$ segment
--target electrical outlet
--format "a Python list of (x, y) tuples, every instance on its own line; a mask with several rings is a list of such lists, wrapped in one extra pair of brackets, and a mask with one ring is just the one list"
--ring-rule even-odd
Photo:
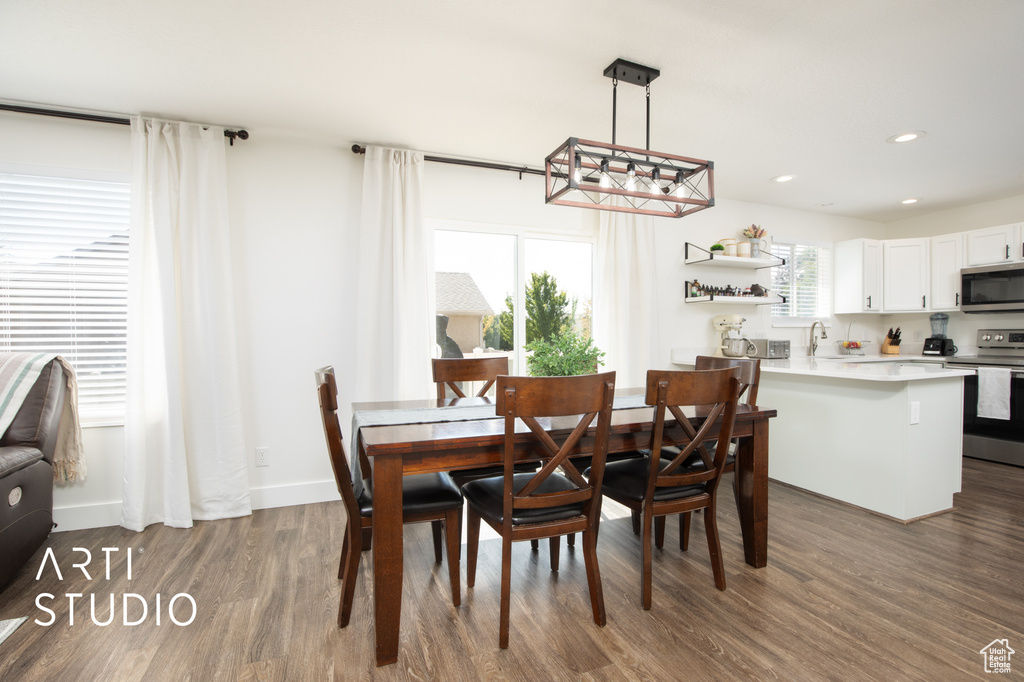
[(910, 402), (910, 425), (920, 424), (920, 402), (916, 401)]
[(255, 465), (261, 467), (270, 466), (269, 457), (269, 447), (258, 447), (255, 451)]
[(921, 341), (923, 338), (923, 332), (920, 330), (915, 330), (914, 333), (914, 341)]

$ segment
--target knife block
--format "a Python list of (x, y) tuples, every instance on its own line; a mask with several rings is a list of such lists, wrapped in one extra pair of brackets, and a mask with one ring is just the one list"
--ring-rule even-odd
[(900, 349), (898, 345), (893, 345), (890, 339), (886, 338), (883, 341), (881, 348), (881, 353), (889, 355), (900, 355)]

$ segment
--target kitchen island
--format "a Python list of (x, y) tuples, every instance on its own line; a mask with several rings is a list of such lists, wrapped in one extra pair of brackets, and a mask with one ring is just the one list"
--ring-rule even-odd
[[(757, 403), (777, 409), (778, 415), (770, 431), (769, 478), (866, 509), (905, 522), (953, 509), (953, 494), (960, 491), (962, 456), (963, 378), (974, 371), (948, 368), (935, 361), (884, 356), (858, 358), (820, 358), (796, 357), (785, 360), (763, 360)], [(673, 352), (672, 363), (692, 367), (693, 355)]]

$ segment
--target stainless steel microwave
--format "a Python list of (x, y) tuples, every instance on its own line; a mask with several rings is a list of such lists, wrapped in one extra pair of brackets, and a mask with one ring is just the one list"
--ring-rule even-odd
[(960, 311), (967, 313), (1004, 312), (1024, 311), (1024, 263), (1007, 263), (988, 266), (964, 268), (961, 271), (961, 296)]

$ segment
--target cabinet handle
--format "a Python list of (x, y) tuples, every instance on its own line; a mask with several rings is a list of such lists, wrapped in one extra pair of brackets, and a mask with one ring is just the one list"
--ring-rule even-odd
[(956, 296), (955, 301), (955, 305), (957, 306), (961, 305), (959, 303), (959, 299), (960, 295), (958, 291), (955, 296)]
[(1009, 260), (1010, 258), (1010, 252), (1009, 245), (1007, 245), (1006, 248), (1006, 260)]
[(922, 298), (922, 308), (926, 308), (926, 296), (923, 295)]
[(867, 308), (870, 309), (871, 307), (871, 296), (868, 296), (867, 299)]

